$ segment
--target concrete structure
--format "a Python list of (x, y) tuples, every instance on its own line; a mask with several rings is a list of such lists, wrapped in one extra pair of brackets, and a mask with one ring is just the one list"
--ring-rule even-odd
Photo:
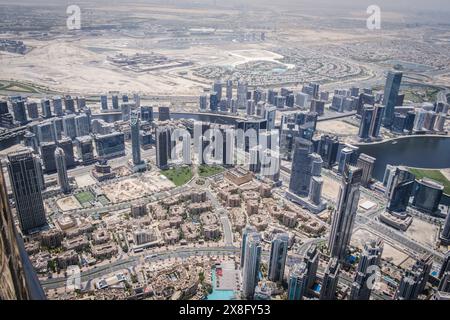
[(71, 187), (69, 181), (69, 179), (67, 173), (67, 169), (64, 150), (58, 147), (59, 148), (56, 148), (54, 156), (55, 156), (55, 161), (57, 170), (57, 174), (58, 184), (61, 189), (62, 193), (68, 193), (71, 191)]
[(26, 234), (37, 228), (46, 225), (46, 216), (41, 191), (41, 184), (39, 174), (38, 162), (36, 156), (29, 150), (25, 150), (9, 154), (7, 165), (16, 208), (21, 230)]
[(350, 166), (347, 166), (345, 170), (339, 192), (337, 204), (335, 211), (332, 218), (331, 231), (328, 245), (331, 256), (336, 258), (341, 262), (346, 262), (348, 246), (350, 243), (351, 236), (356, 215), (360, 194), (359, 188), (361, 183), (362, 174), (362, 170), (358, 168)]
[(268, 279), (275, 282), (283, 282), (285, 265), (286, 261), (288, 247), (289, 237), (288, 233), (277, 233), (273, 239), (271, 243), (271, 247), (270, 252), (268, 274)]

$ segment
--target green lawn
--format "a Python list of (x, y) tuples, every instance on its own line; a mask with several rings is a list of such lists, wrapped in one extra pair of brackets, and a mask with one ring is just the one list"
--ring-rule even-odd
[(75, 195), (76, 198), (80, 203), (82, 205), (89, 202), (94, 200), (95, 199), (94, 195), (91, 192), (87, 191), (83, 191), (85, 192), (81, 192)]
[(220, 173), (224, 171), (224, 168), (220, 166), (214, 166), (202, 165), (198, 167), (198, 172), (200, 177), (207, 177), (212, 176), (216, 174)]
[(179, 168), (175, 168), (167, 170), (162, 171), (161, 173), (174, 183), (176, 186), (180, 186), (186, 183), (191, 179), (193, 175), (191, 169), (188, 167), (177, 167)]
[(432, 179), (441, 183), (444, 185), (444, 193), (450, 195), (450, 181), (438, 170), (422, 169), (410, 168), (410, 170), (416, 177), (416, 179), (420, 179), (424, 177), (426, 177)]

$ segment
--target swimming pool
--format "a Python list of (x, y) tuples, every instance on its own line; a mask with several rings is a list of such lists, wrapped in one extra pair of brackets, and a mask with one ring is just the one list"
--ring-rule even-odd
[(232, 290), (216, 290), (216, 285), (215, 287), (216, 279), (216, 275), (215, 268), (212, 268), (211, 272), (212, 276), (212, 278), (213, 292), (206, 297), (206, 300), (232, 300), (234, 297), (234, 291)]

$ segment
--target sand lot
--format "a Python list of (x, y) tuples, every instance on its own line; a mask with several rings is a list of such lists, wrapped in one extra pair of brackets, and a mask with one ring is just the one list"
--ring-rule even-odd
[[(389, 244), (385, 242), (383, 251), (382, 256), (383, 259), (392, 263), (398, 266), (404, 262), (409, 256), (403, 252), (398, 250)], [(377, 239), (378, 237), (370, 232), (364, 229), (359, 229), (352, 235), (351, 244), (352, 245), (360, 249), (362, 249), (366, 241), (373, 239)]]
[(358, 128), (354, 126), (344, 122), (341, 120), (329, 120), (331, 121), (318, 122), (317, 125), (317, 130), (326, 133), (338, 135), (354, 135), (358, 134), (359, 129)]
[(75, 197), (74, 196), (71, 196), (67, 197), (57, 200), (57, 204), (59, 208), (63, 211), (68, 211), (76, 209), (81, 209), (82, 207)]
[(135, 177), (112, 183), (100, 187), (100, 192), (106, 195), (109, 200), (114, 203), (141, 198), (143, 196), (170, 189), (176, 186), (171, 181), (161, 175), (157, 172), (148, 172), (139, 177)]
[(426, 244), (433, 246), (437, 235), (439, 231), (438, 227), (430, 223), (421, 220), (415, 217), (411, 225), (405, 233), (408, 237), (413, 239), (421, 243)]

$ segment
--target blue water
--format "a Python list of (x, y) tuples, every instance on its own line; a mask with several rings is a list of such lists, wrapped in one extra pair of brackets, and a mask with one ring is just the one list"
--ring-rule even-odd
[(318, 292), (320, 292), (321, 288), (321, 285), (319, 284), (315, 284), (313, 287), (313, 291)]
[(212, 270), (212, 278), (213, 292), (206, 297), (206, 300), (232, 300), (234, 297), (234, 291), (232, 290), (216, 290), (215, 284), (216, 282), (216, 275), (214, 267)]

